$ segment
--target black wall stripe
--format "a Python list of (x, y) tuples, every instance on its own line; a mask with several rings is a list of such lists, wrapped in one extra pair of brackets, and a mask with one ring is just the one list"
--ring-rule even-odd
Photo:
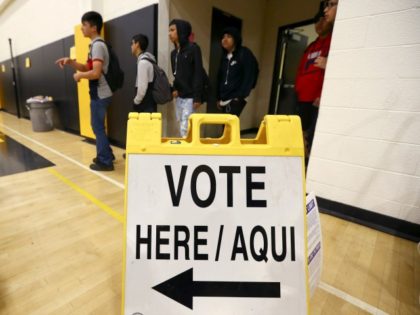
[(420, 225), (374, 212), (359, 208), (349, 205), (326, 199), (317, 196), (317, 200), (320, 212), (331, 215), (375, 229), (386, 233), (416, 242), (420, 242)]

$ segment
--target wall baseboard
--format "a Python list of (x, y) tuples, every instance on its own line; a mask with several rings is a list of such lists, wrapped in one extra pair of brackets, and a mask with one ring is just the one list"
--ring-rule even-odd
[(319, 197), (317, 197), (318, 206), (321, 213), (327, 214), (341, 218), (351, 222), (357, 223), (377, 230), (415, 242), (420, 242), (420, 225), (374, 212), (333, 201)]

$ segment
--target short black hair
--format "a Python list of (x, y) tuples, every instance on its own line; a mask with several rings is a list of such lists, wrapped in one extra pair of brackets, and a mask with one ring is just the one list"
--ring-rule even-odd
[(324, 18), (324, 14), (323, 10), (319, 10), (316, 14), (313, 19), (314, 21), (314, 23), (317, 23), (323, 16)]
[(137, 34), (132, 37), (132, 39), (135, 43), (139, 43), (140, 48), (142, 51), (146, 51), (147, 47), (148, 47), (149, 41), (147, 36), (143, 34)]
[(96, 26), (97, 30), (97, 33), (100, 35), (103, 24), (103, 20), (101, 15), (97, 12), (93, 11), (89, 11), (84, 14), (81, 19), (82, 23), (84, 22), (88, 22), (91, 26)]

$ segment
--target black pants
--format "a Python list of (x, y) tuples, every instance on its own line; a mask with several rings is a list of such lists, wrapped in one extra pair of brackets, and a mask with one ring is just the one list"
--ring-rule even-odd
[(314, 106), (313, 107), (313, 102), (298, 102), (296, 110), (297, 114), (301, 117), (302, 128), (307, 145), (307, 150), (309, 156), (311, 149), (313, 141), (316, 124), (317, 121), (319, 108)]
[[(133, 111), (136, 112), (140, 113), (145, 112), (154, 113), (152, 112), (157, 112), (157, 105), (155, 101), (154, 100), (152, 93), (153, 88), (153, 84), (151, 81), (148, 86), (148, 88), (141, 103), (137, 105), (138, 104), (133, 104)], [(138, 89), (135, 89), (135, 94), (137, 90)]]
[(241, 99), (235, 99), (233, 100), (225, 106), (222, 107), (224, 113), (231, 114), (235, 115), (239, 117), (242, 111), (247, 103), (245, 100)]
[(148, 112), (150, 113), (157, 112), (157, 107), (156, 103), (143, 104), (143, 103), (138, 105), (137, 104), (133, 104), (133, 112), (139, 112), (137, 113)]

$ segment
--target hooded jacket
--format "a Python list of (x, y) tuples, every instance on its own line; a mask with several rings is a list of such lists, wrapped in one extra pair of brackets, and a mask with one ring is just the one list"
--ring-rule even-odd
[(171, 52), (171, 61), (172, 71), (174, 76), (173, 89), (179, 92), (178, 93), (179, 97), (184, 98), (193, 98), (194, 102), (202, 102), (203, 82), (203, 70), (201, 50), (197, 44), (189, 42), (189, 37), (191, 34), (191, 24), (182, 20), (175, 19), (171, 21), (170, 25), (176, 25), (180, 45)]
[(135, 83), (136, 89), (136, 95), (134, 99), (134, 104), (139, 105), (144, 105), (145, 102), (149, 103), (153, 102), (152, 91), (152, 86), (154, 78), (153, 64), (148, 60), (150, 60), (156, 63), (156, 59), (152, 54), (148, 52), (144, 52), (138, 56), (137, 61), (137, 70), (136, 85)]
[(222, 57), (218, 75), (218, 101), (224, 101), (231, 100), (236, 98), (241, 99), (248, 97), (253, 87), (255, 81), (256, 65), (251, 51), (246, 47), (242, 46), (242, 38), (238, 30), (234, 28), (228, 28), (224, 30), (223, 35), (228, 34), (232, 36), (234, 40), (235, 46), (231, 59), (228, 59), (228, 54), (227, 50), (223, 49), (223, 55)]

